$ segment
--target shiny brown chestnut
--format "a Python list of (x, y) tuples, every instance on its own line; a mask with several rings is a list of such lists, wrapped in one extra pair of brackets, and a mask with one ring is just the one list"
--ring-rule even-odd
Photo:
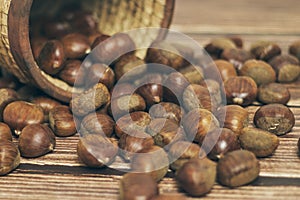
[(49, 111), (49, 123), (51, 128), (55, 134), (56, 136), (63, 137), (67, 137), (75, 134), (77, 131), (74, 119), (72, 114), (68, 106), (62, 105), (58, 106), (57, 106)]
[(205, 46), (205, 50), (211, 55), (216, 58), (219, 58), (223, 51), (223, 50), (228, 49), (232, 49), (236, 48), (236, 44), (231, 40), (228, 38), (214, 38), (216, 39), (212, 39), (210, 43), (209, 43)]
[(276, 56), (281, 54), (281, 49), (278, 44), (275, 43), (270, 41), (258, 41), (254, 43), (253, 43), (250, 48), (250, 52), (254, 55), (256, 59), (267, 61), (271, 59)]
[(216, 116), (220, 123), (220, 126), (224, 128), (227, 128), (231, 130), (236, 134), (239, 135), (241, 131), (243, 128), (248, 126), (249, 122), (249, 116), (248, 111), (244, 108), (240, 106), (236, 105), (229, 105), (221, 107), (220, 107), (216, 113)]
[(26, 126), (30, 124), (39, 124), (43, 122), (44, 118), (44, 114), (43, 109), (39, 106), (23, 101), (16, 101), (7, 105), (4, 110), (3, 114), (3, 118), (4, 122), (8, 124), (10, 128), (14, 130), (15, 135), (19, 135), (21, 134), (21, 130)]
[(130, 161), (132, 157), (135, 154), (141, 150), (150, 148), (154, 145), (154, 141), (152, 137), (146, 133), (142, 131), (138, 130), (131, 130), (130, 133), (123, 134), (120, 138), (118, 144), (120, 149), (119, 150), (121, 155), (126, 161)]
[(192, 158), (192, 159), (185, 163), (176, 173), (176, 178), (177, 182), (182, 189), (192, 196), (202, 196), (210, 191), (215, 183), (217, 171), (216, 173), (216, 164), (212, 161), (206, 158)]
[(18, 146), (20, 150), (22, 157), (32, 158), (42, 156), (54, 150), (56, 142), (54, 133), (52, 131), (47, 125), (37, 124), (33, 124), (31, 125), (27, 125), (27, 126), (23, 128), (22, 132), (19, 138), (19, 144)]
[(90, 45), (88, 39), (85, 35), (78, 33), (70, 33), (63, 37), (61, 40), (65, 50), (66, 57), (70, 59), (78, 59), (83, 57), (91, 51)]
[(0, 140), (0, 176), (5, 175), (9, 173), (19, 166), (20, 162), (20, 154), (19, 149), (12, 143), (14, 142), (8, 141)]
[(190, 84), (200, 84), (200, 82), (204, 80), (204, 73), (202, 68), (198, 66), (189, 65), (185, 67), (180, 69), (179, 71), (186, 79)]
[(30, 42), (31, 44), (32, 52), (35, 59), (37, 59), (40, 54), (41, 51), (43, 47), (47, 42), (47, 38), (45, 37), (38, 36), (40, 37), (35, 37), (31, 38)]
[(3, 119), (3, 112), (6, 106), (10, 103), (19, 99), (19, 96), (15, 90), (8, 88), (3, 88), (1, 89), (0, 90), (0, 98), (1, 96), (0, 101), (0, 121), (4, 120)]
[(115, 123), (111, 117), (106, 114), (102, 114), (97, 111), (96, 113), (92, 113), (84, 117), (81, 123), (80, 129), (80, 133), (81, 135), (94, 134), (102, 134), (103, 136), (110, 137), (112, 134), (114, 130)]
[(298, 58), (299, 60), (300, 58), (300, 41), (298, 40), (294, 42), (289, 46), (289, 53), (294, 56)]
[(257, 97), (260, 102), (266, 104), (276, 103), (283, 104), (287, 104), (290, 99), (290, 93), (288, 89), (285, 85), (278, 83), (271, 83), (269, 84), (261, 85), (258, 89), (258, 93)]
[(224, 156), (227, 153), (241, 148), (238, 138), (238, 137), (232, 130), (225, 128), (216, 128), (208, 133), (205, 139), (205, 140), (200, 143), (199, 144), (203, 150), (207, 152), (209, 158), (213, 160), (217, 160)]
[[(236, 68), (235, 70), (234, 65), (227, 61), (223, 60), (215, 60), (214, 63), (218, 69), (219, 72), (223, 81), (225, 81), (229, 78), (232, 77), (236, 77), (237, 75)], [(216, 80), (215, 78), (214, 80)]]
[(153, 83), (148, 83), (138, 88), (137, 93), (141, 95), (144, 99), (148, 108), (155, 104), (159, 103), (162, 101), (163, 97), (163, 88), (161, 84)]
[(163, 118), (170, 119), (174, 121), (178, 124), (180, 124), (182, 116), (184, 115), (184, 111), (181, 107), (176, 104), (169, 102), (161, 102), (161, 103), (151, 106), (149, 110), (149, 115), (150, 113), (151, 118)]
[(243, 49), (233, 48), (235, 49), (224, 49), (224, 50), (221, 55), (221, 59), (227, 60), (229, 62), (233, 64), (236, 70), (240, 70), (240, 69), (242, 66), (246, 61), (254, 58), (252, 54), (249, 52)]
[(12, 141), (12, 134), (9, 126), (6, 124), (2, 122), (0, 122), (0, 141)]
[(48, 122), (49, 118), (49, 111), (56, 107), (61, 105), (61, 103), (57, 101), (56, 100), (46, 96), (36, 96), (38, 97), (34, 97), (30, 102), (41, 107), (43, 109), (44, 113), (44, 122)]
[(133, 130), (136, 130), (145, 131), (147, 127), (147, 126), (151, 121), (151, 116), (146, 112), (141, 111), (137, 111), (123, 116), (116, 121), (116, 123), (115, 132), (118, 137), (121, 137), (122, 134), (131, 134), (129, 133)]
[(269, 61), (270, 65), (273, 67), (276, 72), (277, 77), (277, 81), (283, 83), (292, 82), (296, 80), (299, 77), (300, 73), (300, 67), (299, 60), (295, 57), (291, 55), (280, 55), (275, 57)]
[(140, 151), (132, 157), (131, 168), (133, 172), (144, 173), (149, 174), (154, 180), (158, 182), (159, 181), (165, 176), (168, 170), (169, 166), (169, 162), (167, 153), (165, 152), (163, 148), (154, 145), (154, 146), (151, 147)]
[[(84, 85), (84, 83), (86, 76), (86, 72), (84, 68), (85, 67), (81, 67), (82, 62), (79, 60), (67, 60), (64, 65), (63, 69), (59, 72), (58, 77), (62, 80), (69, 84), (69, 85), (74, 86), (75, 83), (77, 87)], [(91, 77), (89, 76), (88, 76), (89, 78)]]
[(85, 35), (89, 35), (97, 31), (98, 25), (98, 21), (95, 16), (93, 12), (85, 11), (81, 10), (77, 10), (74, 14), (73, 17), (68, 20), (72, 26), (76, 31), (81, 33)]
[(215, 116), (209, 111), (205, 109), (197, 108), (189, 112), (183, 117), (182, 124), (186, 133), (187, 137), (190, 141), (193, 141), (198, 142), (203, 140), (209, 131), (219, 127), (219, 123)]
[(269, 104), (261, 107), (255, 112), (254, 119), (253, 118), (254, 123), (257, 127), (275, 134), (278, 135), (283, 135), (287, 133), (292, 129), (295, 124), (295, 118), (293, 113), (288, 107), (281, 104)]
[(73, 114), (77, 116), (84, 116), (91, 112), (96, 110), (110, 101), (110, 94), (108, 89), (104, 84), (100, 83), (99, 83), (93, 87), (72, 98), (70, 102), (70, 107), (71, 109)]
[(113, 87), (115, 80), (115, 74), (113, 70), (108, 66), (104, 64), (97, 63), (88, 68), (86, 73), (88, 78), (85, 81), (85, 87), (88, 88), (93, 86), (98, 83), (102, 83), (102, 84), (106, 85), (109, 90)]
[(83, 163), (89, 167), (99, 168), (104, 167), (112, 163), (117, 155), (118, 151), (118, 147), (107, 138), (102, 136), (101, 134), (88, 134), (87, 136), (81, 137), (78, 143), (77, 148), (77, 153), (79, 158)]
[(229, 104), (237, 104), (242, 106), (246, 106), (251, 104), (256, 98), (257, 94), (257, 86), (255, 82), (252, 78), (245, 76), (239, 76), (237, 77), (232, 77), (226, 80), (224, 84), (224, 86), (227, 102)]
[(37, 59), (38, 66), (45, 72), (48, 74), (53, 75), (57, 74), (63, 67), (66, 59), (66, 56), (63, 43), (58, 40), (49, 40), (43, 47)]
[(43, 25), (42, 31), (44, 32), (46, 37), (53, 39), (58, 39), (72, 32), (72, 28), (70, 23), (66, 21), (58, 20), (53, 20), (45, 23), (45, 25)]
[(263, 61), (252, 59), (247, 61), (246, 61), (239, 70), (238, 72), (240, 76), (247, 76), (252, 78), (258, 86), (265, 84), (271, 83), (276, 81), (276, 74), (273, 68), (267, 63)]
[(126, 173), (120, 181), (120, 195), (119, 199), (122, 200), (132, 200), (134, 199), (153, 200), (151, 199), (158, 195), (159, 189), (158, 190), (158, 185), (153, 179), (150, 175), (141, 173)]

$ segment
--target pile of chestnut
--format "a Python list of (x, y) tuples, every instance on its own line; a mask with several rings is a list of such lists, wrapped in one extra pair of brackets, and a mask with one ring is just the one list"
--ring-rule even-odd
[[(291, 131), (295, 123), (294, 114), (286, 105), (290, 99), (290, 92), (282, 83), (295, 82), (300, 74), (300, 41), (290, 45), (289, 54), (281, 54), (281, 48), (275, 43), (267, 41), (258, 42), (252, 45), (250, 51), (244, 50), (242, 38), (228, 37), (214, 39), (204, 47), (213, 59), (210, 64), (203, 65), (191, 48), (182, 44), (163, 41), (153, 43), (148, 49), (145, 59), (137, 57), (134, 50), (135, 44), (128, 34), (120, 33), (110, 36), (100, 33), (97, 29), (98, 25), (92, 14), (68, 7), (63, 9), (59, 16), (45, 23), (39, 23), (34, 19), (31, 37), (32, 49), (38, 65), (44, 72), (65, 82), (71, 86), (84, 88), (84, 92), (75, 95), (67, 105), (44, 94), (29, 86), (22, 86), (13, 80), (5, 78), (0, 79), (0, 119), (4, 122), (0, 124), (0, 175), (4, 175), (15, 169), (20, 163), (20, 156), (32, 158), (42, 156), (52, 151), (55, 147), (55, 137), (68, 137), (77, 133), (81, 135), (77, 148), (79, 160), (87, 166), (99, 168), (109, 166), (118, 155), (126, 162), (130, 163), (131, 173), (127, 173), (120, 182), (120, 199), (185, 199), (182, 195), (158, 195), (158, 183), (170, 169), (175, 172), (178, 185), (190, 196), (201, 196), (207, 194), (216, 182), (229, 187), (238, 187), (254, 181), (259, 175), (260, 168), (258, 158), (272, 156), (279, 144), (279, 136), (284, 135)], [(250, 126), (249, 115), (246, 106), (252, 105), (256, 101), (263, 104), (255, 113), (253, 121), (256, 128)], [(161, 71), (151, 68), (151, 63), (167, 66), (173, 70)], [(17, 143), (17, 147), (12, 141), (12, 135)], [(88, 55), (93, 49), (93, 55)]]

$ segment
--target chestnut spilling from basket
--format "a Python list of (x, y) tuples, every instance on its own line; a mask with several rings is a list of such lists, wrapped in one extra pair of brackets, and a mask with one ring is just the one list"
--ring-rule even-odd
[[(0, 124), (0, 175), (5, 175), (17, 168), (20, 163), (20, 156), (27, 158), (34, 158), (46, 155), (55, 149), (55, 137), (69, 137), (79, 132), (81, 136), (78, 143), (77, 150), (79, 161), (89, 167), (100, 168), (110, 166), (118, 155), (130, 165), (132, 172), (125, 175), (120, 182), (120, 199), (185, 199), (184, 195), (171, 195), (159, 194), (158, 182), (164, 178), (169, 169), (174, 171), (178, 185), (190, 196), (202, 196), (211, 191), (216, 181), (220, 184), (231, 188), (249, 184), (259, 176), (260, 167), (258, 158), (273, 156), (280, 142), (280, 137), (290, 132), (295, 124), (295, 117), (287, 105), (290, 99), (290, 93), (283, 83), (289, 83), (297, 80), (300, 74), (300, 43), (296, 42), (290, 45), (289, 54), (283, 52), (275, 42), (261, 41), (253, 44), (249, 51), (243, 48), (243, 40), (238, 37), (227, 37), (214, 39), (204, 47), (213, 59), (206, 66), (202, 65), (192, 48), (180, 43), (166, 41), (154, 41), (146, 51), (145, 57), (139, 57), (135, 51), (136, 44), (129, 34), (119, 33), (108, 35), (98, 30), (98, 22), (92, 13), (73, 5), (64, 7), (55, 18), (44, 20), (31, 18), (30, 40), (33, 55), (42, 73), (62, 81), (70, 87), (80, 89), (69, 102), (61, 102), (30, 86), (2, 77), (0, 93), (0, 114), (2, 122)], [(254, 115), (253, 123), (255, 127), (250, 127), (249, 114), (246, 107), (255, 102), (261, 105)], [(153, 63), (168, 66), (172, 71), (152, 71), (149, 64)], [(123, 78), (130, 73), (129, 78)]]

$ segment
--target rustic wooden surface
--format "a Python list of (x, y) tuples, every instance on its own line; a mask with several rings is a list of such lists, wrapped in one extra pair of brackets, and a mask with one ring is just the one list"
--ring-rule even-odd
[[(264, 39), (277, 41), (285, 52), (291, 42), (300, 38), (300, 17), (299, 13), (300, 1), (294, 0), (269, 0), (265, 1), (255, 0), (177, 0), (175, 14), (172, 28), (185, 33), (204, 46), (212, 38), (236, 33), (245, 39), (247, 49), (253, 41)], [(8, 176), (0, 177), (0, 199), (118, 199), (118, 184), (123, 172), (112, 169), (90, 169), (85, 167), (77, 160), (76, 147), (78, 135), (68, 138), (57, 138), (57, 145), (54, 152), (37, 159), (22, 159), (20, 167)], [(288, 84), (292, 97), (289, 104), (296, 117), (296, 124), (292, 131), (284, 136), (280, 137), (280, 144), (274, 155), (268, 158), (260, 159), (261, 169), (260, 177), (250, 185), (234, 189), (229, 189), (216, 184), (211, 192), (202, 199), (300, 199), (300, 159), (297, 154), (296, 142), (300, 135), (300, 81), (296, 83)], [(183, 193), (177, 187), (172, 173), (168, 173), (167, 177), (162, 180), (159, 185), (161, 193)], [(258, 106), (253, 105), (248, 108), (251, 118)], [(118, 168), (126, 168), (118, 160), (111, 167)]]

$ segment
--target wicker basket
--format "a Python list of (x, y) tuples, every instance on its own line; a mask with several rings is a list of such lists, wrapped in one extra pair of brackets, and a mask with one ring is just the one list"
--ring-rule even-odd
[[(1, 33), (0, 46), (0, 65), (16, 76), (21, 82), (33, 84), (37, 86), (51, 96), (62, 101), (67, 102), (71, 99), (73, 92), (77, 92), (77, 89), (70, 86), (61, 80), (53, 78), (40, 70), (33, 57), (30, 44), (29, 35), (29, 18), (30, 14), (39, 15), (54, 14), (62, 5), (78, 1), (74, 0), (53, 0), (49, 1), (41, 0), (0, 0), (1, 5), (0, 16), (1, 25), (0, 28)], [(99, 23), (99, 30), (106, 34), (114, 34), (114, 33), (142, 27), (157, 27), (168, 28), (171, 22), (175, 0), (80, 0), (84, 8), (93, 12), (98, 17)], [(165, 36), (165, 31), (157, 35), (157, 39), (163, 39)], [(37, 4), (38, 9), (34, 9)]]

